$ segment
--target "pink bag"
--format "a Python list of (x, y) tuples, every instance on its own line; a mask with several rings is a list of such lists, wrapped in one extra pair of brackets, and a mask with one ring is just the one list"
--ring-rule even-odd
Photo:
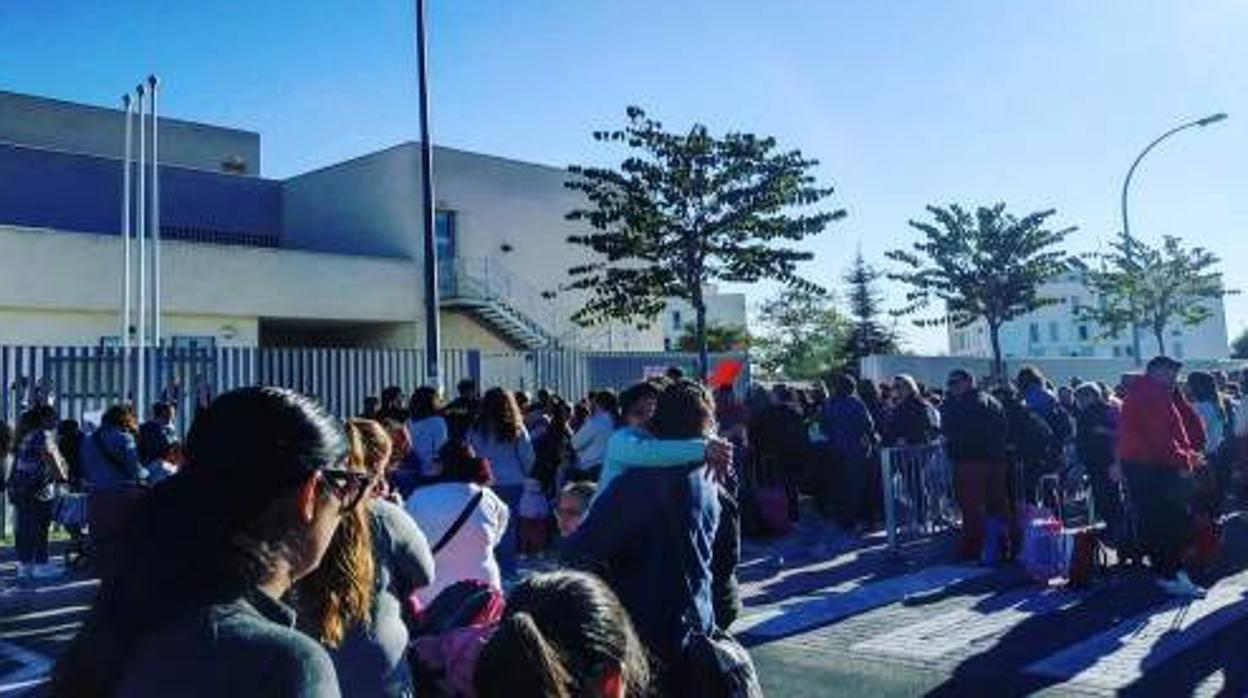
[(412, 649), (421, 665), (441, 672), (440, 688), (447, 694), (459, 698), (472, 698), (475, 694), (473, 686), (473, 678), (476, 662), (481, 650), (491, 637), (497, 627), (495, 623), (453, 629), (436, 636), (419, 637), (412, 643)]

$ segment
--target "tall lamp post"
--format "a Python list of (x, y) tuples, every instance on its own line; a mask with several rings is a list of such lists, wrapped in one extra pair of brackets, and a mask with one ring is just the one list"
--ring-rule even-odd
[(434, 388), (441, 388), (440, 361), (441, 342), (440, 335), (438, 268), (436, 241), (436, 215), (434, 204), (432, 173), (432, 156), (429, 129), (425, 0), (416, 0), (416, 35), (418, 70), (420, 137), (419, 141), (422, 190), (422, 217), (424, 252), (425, 343), (426, 379)]
[[(1226, 119), (1228, 114), (1222, 113), (1215, 114), (1181, 124), (1165, 132), (1148, 144), (1135, 159), (1129, 169), (1123, 184), (1121, 195), (1122, 231), (1126, 254), (1129, 260), (1134, 259), (1134, 240), (1130, 234), (1128, 210), (1128, 197), (1129, 189), (1134, 173), (1145, 156), (1164, 140), (1184, 130), (1195, 127), (1203, 127)], [(1132, 341), (1134, 361), (1137, 367), (1141, 364), (1139, 323), (1134, 316), (1134, 301), (1132, 301)]]

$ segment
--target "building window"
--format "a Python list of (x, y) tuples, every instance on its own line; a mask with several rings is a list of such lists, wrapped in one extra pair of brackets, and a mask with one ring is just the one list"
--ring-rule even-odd
[(672, 342), (670, 338), (664, 338), (664, 351), (672, 351)]
[(1030, 342), (1035, 343), (1040, 342), (1040, 327), (1038, 323), (1032, 322), (1029, 327), (1029, 336)]
[(1049, 337), (1050, 341), (1056, 342), (1060, 340), (1060, 335), (1059, 326), (1057, 322), (1049, 322)]
[(457, 239), (456, 212), (452, 211), (441, 210), (436, 212), (435, 234), (437, 259), (442, 260), (455, 258), (457, 251)]
[(1176, 328), (1172, 330), (1171, 335), (1173, 337), (1181, 337), (1182, 335), (1182, 331), (1180, 328)]
[(1087, 341), (1089, 336), (1088, 327), (1085, 325), (1078, 325), (1078, 336), (1081, 341)]
[(1184, 359), (1184, 348), (1182, 343), (1178, 342), (1173, 342), (1172, 347), (1173, 353), (1175, 358), (1180, 359)]
[(677, 330), (682, 330), (682, 319), (680, 311), (674, 311), (671, 313), (672, 325), (672, 329)]
[(1134, 357), (1134, 351), (1133, 347), (1129, 345), (1124, 347), (1124, 352), (1126, 356), (1130, 357)]
[(1112, 353), (1115, 358), (1121, 357), (1122, 353), (1122, 348), (1118, 345), (1113, 345), (1112, 349)]

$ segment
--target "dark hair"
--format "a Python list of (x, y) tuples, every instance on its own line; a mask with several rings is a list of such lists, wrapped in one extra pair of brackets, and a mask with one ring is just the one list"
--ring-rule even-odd
[(497, 387), (487, 390), (483, 397), (477, 422), (477, 429), (499, 441), (512, 442), (519, 440), (523, 430), (523, 417), (511, 392)]
[(410, 419), (419, 420), (438, 415), (440, 411), (437, 389), (429, 386), (421, 386), (414, 390), (409, 400), (408, 410)]
[(832, 380), (832, 386), (834, 393), (839, 396), (846, 397), (856, 394), (857, 388), (856, 382), (853, 376), (847, 373), (839, 373), (834, 376)]
[(613, 391), (604, 389), (593, 393), (591, 399), (594, 405), (614, 416), (618, 416), (620, 408), (618, 399), (616, 395)]
[(642, 381), (632, 385), (621, 393), (618, 401), (621, 414), (628, 414), (636, 404), (645, 400), (655, 400), (661, 394), (661, 388), (648, 381)]
[(384, 388), (381, 394), (381, 401), (383, 406), (387, 406), (393, 403), (401, 401), (402, 397), (402, 387), (392, 385)]
[(1015, 381), (1020, 391), (1025, 391), (1034, 386), (1038, 385), (1043, 387), (1045, 383), (1045, 377), (1038, 369), (1032, 366), (1025, 366), (1019, 370)]
[(663, 439), (683, 439), (703, 437), (707, 435), (714, 420), (714, 407), (704, 387), (697, 383), (687, 380), (682, 380), (673, 383), (663, 390), (657, 400), (655, 412), (650, 423), (650, 430), (657, 437)]
[(471, 395), (477, 391), (477, 385), (476, 381), (470, 378), (463, 378), (457, 384), (457, 392), (459, 396), (464, 397)]
[(1206, 402), (1212, 404), (1216, 409), (1220, 419), (1225, 420), (1226, 414), (1224, 402), (1218, 390), (1215, 378), (1209, 373), (1202, 371), (1192, 371), (1187, 374), (1186, 383), (1192, 394), (1193, 402)]
[(669, 366), (666, 370), (664, 376), (669, 380), (674, 382), (675, 381), (683, 380), (685, 377), (685, 373), (683, 369), (677, 366)]
[(514, 399), (518, 407), (523, 411), (528, 408), (531, 402), (531, 399), (528, 393), (524, 391), (515, 391), (513, 394)]
[(100, 423), (101, 427), (108, 426), (133, 433), (137, 433), (137, 418), (135, 414), (134, 409), (131, 405), (122, 403), (113, 405), (106, 409), (102, 415)]
[(153, 418), (167, 418), (172, 417), (175, 407), (172, 402), (164, 401), (156, 401), (152, 406), (152, 414)]
[(55, 667), (52, 695), (111, 695), (141, 641), (171, 622), (209, 604), (233, 600), (271, 575), (279, 560), (298, 554), (294, 545), (303, 531), (292, 502), (300, 487), (316, 470), (342, 462), (347, 454), (347, 442), (337, 421), (311, 400), (285, 388), (251, 387), (224, 393), (198, 414), (186, 441), (187, 463), (176, 477), (169, 478), (140, 500), (127, 522), (86, 623)]
[(443, 479), (447, 481), (453, 481), (474, 483), (483, 486), (490, 486), (493, 482), (492, 469), (488, 459), (478, 456), (470, 444), (461, 439), (451, 439), (439, 450), (438, 461), (441, 465)]
[(49, 427), (57, 422), (58, 416), (54, 408), (49, 405), (44, 404), (34, 406), (26, 410), (19, 417), (15, 437), (15, 443), (19, 444), (30, 432)]
[(578, 571), (559, 571), (532, 575), (515, 587), (507, 600), (506, 612), (495, 633), (482, 649), (474, 670), (475, 693), (482, 698), (522, 696), (543, 696), (561, 698), (588, 695), (594, 683), (610, 665), (618, 665), (625, 695), (631, 697), (649, 695), (651, 679), (645, 653), (624, 607), (608, 586), (597, 577)]

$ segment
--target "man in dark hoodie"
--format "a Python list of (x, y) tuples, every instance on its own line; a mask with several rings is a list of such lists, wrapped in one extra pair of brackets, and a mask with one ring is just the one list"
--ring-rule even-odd
[(1006, 442), (1007, 422), (1003, 408), (997, 400), (977, 387), (974, 378), (966, 370), (956, 369), (949, 374), (947, 385), (949, 397), (942, 406), (942, 427), (944, 432), (946, 453), (955, 468), (956, 496), (963, 515), (963, 534), (958, 556), (963, 559), (976, 559), (983, 553), (987, 517), (996, 521), (1000, 531), (1008, 531), (1009, 502), (1006, 484), (1007, 470)]

